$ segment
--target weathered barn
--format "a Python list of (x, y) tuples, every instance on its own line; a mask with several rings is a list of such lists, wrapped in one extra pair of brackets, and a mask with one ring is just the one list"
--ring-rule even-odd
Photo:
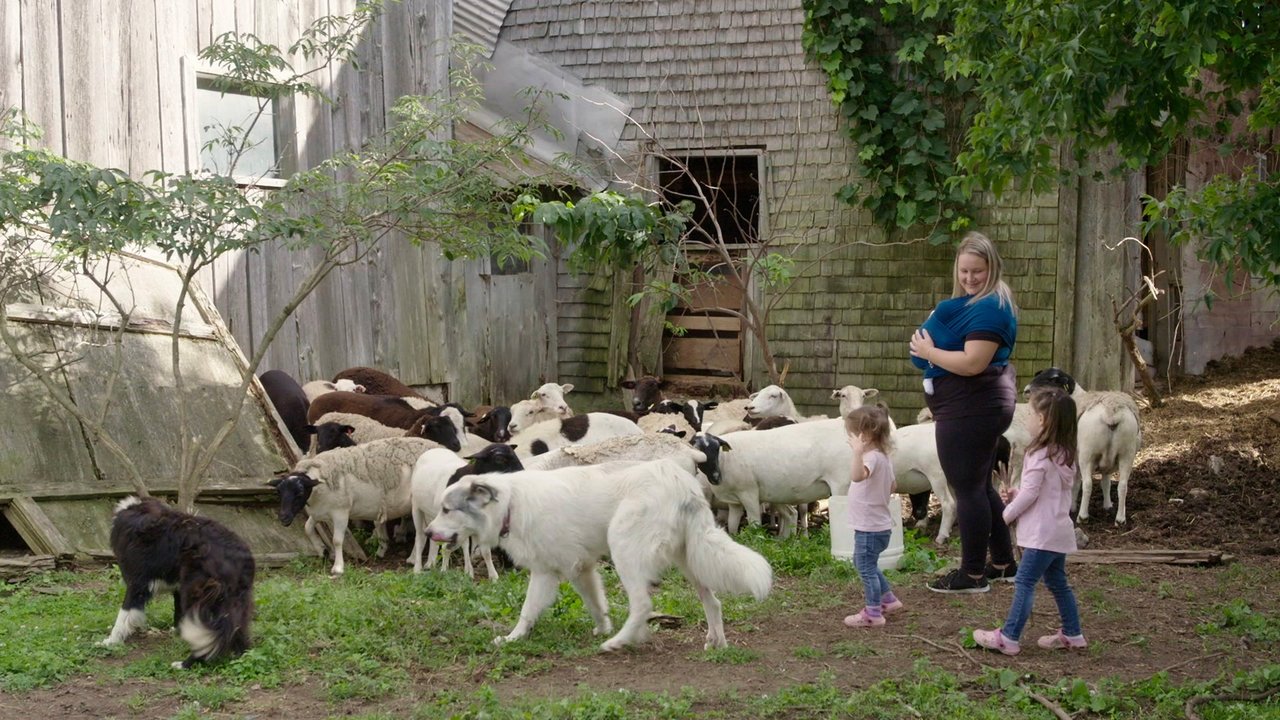
[[(478, 137), (512, 108), (511, 89), (525, 82), (561, 92), (551, 110), (562, 137), (540, 137), (529, 154), (545, 162), (564, 151), (588, 167), (581, 184), (596, 188), (625, 171), (643, 187), (660, 187), (669, 172), (654, 150), (685, 160), (696, 178), (725, 184), (735, 200), (721, 211), (743, 220), (741, 247), (766, 237), (793, 254), (800, 277), (776, 305), (767, 334), (795, 398), (806, 412), (830, 412), (829, 389), (847, 383), (879, 387), (901, 421), (919, 405), (918, 378), (907, 363), (907, 337), (935, 302), (950, 292), (950, 249), (885, 235), (865, 214), (832, 196), (848, 176), (856, 150), (843, 136), (821, 72), (807, 63), (799, 43), (803, 12), (799, 1), (689, 0), (649, 3), (567, 0), (407, 0), (391, 4), (360, 41), (358, 62), (321, 75), (336, 102), (330, 106), (303, 98), (279, 106), (272, 117), (273, 161), (285, 169), (308, 168), (381, 132), (396, 97), (440, 89), (448, 70), (448, 38), (458, 30), (492, 52), (488, 106), (454, 133)], [(620, 378), (665, 365), (666, 372), (759, 384), (767, 376), (752, 341), (728, 313), (672, 313), (667, 319), (687, 334), (669, 335), (626, 305), (628, 273), (572, 277), (557, 258), (506, 268), (488, 261), (446, 262), (429, 243), (419, 247), (391, 237), (367, 260), (337, 272), (299, 309), (258, 370), (281, 369), (307, 381), (355, 364), (384, 367), (415, 387), (464, 403), (511, 402), (545, 380), (575, 383), (575, 406), (617, 404)], [(235, 30), (284, 47), (313, 19), (353, 8), (356, 0), (97, 0), (91, 3), (34, 0), (0, 5), (0, 106), (18, 106), (45, 129), (47, 146), (70, 157), (139, 174), (151, 168), (182, 172), (201, 168), (201, 127), (237, 95), (209, 88), (214, 69), (200, 66), (196, 54), (221, 33)], [(1016, 363), (1025, 374), (1051, 362), (1073, 369), (1087, 387), (1121, 387), (1128, 373), (1112, 325), (1112, 300), (1122, 299), (1144, 268), (1136, 246), (1117, 243), (1134, 231), (1144, 176), (1081, 182), (1053, 193), (986, 199), (979, 225), (1000, 243), (1023, 314)], [(1274, 337), (1275, 300), (1256, 296), (1207, 308), (1196, 297), (1201, 270), (1188, 250), (1162, 251), (1156, 264), (1178, 269), (1175, 303), (1148, 319), (1162, 363), (1198, 371), (1209, 358)], [(201, 281), (239, 345), (252, 355), (264, 326), (310, 264), (308, 255), (277, 251), (226, 257)], [(78, 485), (44, 460), (28, 458), (20, 486)], [(700, 289), (720, 306), (734, 306), (736, 293), (763, 293), (753, 287)], [(269, 453), (254, 462), (261, 469), (275, 467)], [(23, 452), (41, 454), (42, 443), (27, 443)]]

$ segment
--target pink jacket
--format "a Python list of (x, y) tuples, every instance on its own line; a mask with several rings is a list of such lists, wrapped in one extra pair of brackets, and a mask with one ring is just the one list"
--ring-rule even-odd
[(1025, 455), (1020, 486), (1011, 502), (1004, 508), (1003, 517), (1007, 524), (1017, 521), (1017, 540), (1020, 547), (1056, 552), (1069, 553), (1077, 550), (1074, 526), (1069, 516), (1076, 467), (1059, 464), (1049, 457), (1045, 448), (1039, 448)]

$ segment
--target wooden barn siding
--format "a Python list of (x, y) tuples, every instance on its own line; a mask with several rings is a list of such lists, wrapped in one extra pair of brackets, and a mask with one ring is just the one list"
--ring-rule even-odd
[[(772, 315), (768, 333), (780, 366), (789, 360), (788, 389), (805, 413), (832, 413), (831, 389), (846, 384), (881, 388), (898, 421), (911, 421), (922, 402), (919, 376), (907, 360), (907, 338), (936, 302), (950, 295), (952, 252), (948, 247), (888, 244), (867, 213), (840, 203), (832, 195), (846, 181), (855, 156), (826, 91), (824, 74), (806, 63), (800, 42), (804, 12), (796, 0), (764, 10), (758, 0), (584, 3), (573, 0), (515, 0), (500, 36), (624, 97), (633, 107), (632, 116), (668, 149), (764, 147), (768, 166), (765, 191), (769, 232), (783, 244), (794, 247), (800, 278)], [(1059, 260), (1074, 262), (1074, 218), (1079, 212), (1074, 188), (1033, 198), (1024, 193), (985, 202), (978, 227), (996, 239), (1007, 261), (1008, 277), (1022, 310), (1022, 328), (1014, 359), (1022, 381), (1054, 359), (1055, 348), (1071, 342), (1077, 328), (1062, 325), (1059, 317), (1071, 314), (1075, 282), (1094, 282), (1089, 275), (1062, 275)], [(561, 305), (561, 314), (594, 318), (597, 335), (590, 347), (598, 351), (610, 319), (597, 314), (606, 301), (600, 297), (590, 313), (578, 305)], [(632, 128), (625, 149), (638, 155), (648, 149)], [(758, 388), (768, 378), (758, 366), (750, 378)]]
[[(322, 16), (350, 12), (356, 0), (93, 0), (28, 0), (4, 2), (0, 15), (0, 99), (23, 108), (45, 130), (47, 146), (70, 157), (139, 173), (155, 167), (180, 173), (197, 163), (194, 75), (196, 53), (225, 31), (252, 32), (265, 42), (287, 47), (309, 23)], [(547, 262), (541, 272), (515, 279), (487, 277), (487, 262), (451, 263), (442, 259), (432, 244), (414, 247), (402, 237), (389, 237), (365, 260), (335, 272), (287, 322), (258, 370), (281, 369), (304, 380), (328, 377), (347, 366), (365, 364), (386, 367), (412, 386), (448, 385), (446, 393), (462, 402), (509, 401), (527, 394), (540, 378), (554, 376), (554, 306)], [(406, 0), (387, 4), (385, 17), (370, 29), (359, 48), (360, 73), (349, 67), (330, 69), (316, 78), (337, 100), (332, 106), (302, 98), (295, 101), (297, 165), (306, 169), (384, 130), (389, 106), (404, 93), (432, 93), (446, 78), (451, 2)], [(252, 355), (267, 324), (309, 270), (315, 254), (281, 250), (223, 256), (200, 279), (247, 355)]]

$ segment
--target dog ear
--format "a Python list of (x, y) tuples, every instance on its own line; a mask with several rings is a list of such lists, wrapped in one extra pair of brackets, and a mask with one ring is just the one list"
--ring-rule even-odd
[(477, 482), (472, 484), (470, 492), (470, 497), (476, 499), (483, 506), (491, 503), (497, 500), (497, 493), (493, 487), (484, 483)]

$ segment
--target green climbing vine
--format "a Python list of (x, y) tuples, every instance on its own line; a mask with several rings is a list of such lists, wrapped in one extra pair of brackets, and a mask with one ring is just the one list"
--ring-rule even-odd
[(971, 224), (972, 210), (963, 188), (952, 179), (958, 172), (954, 161), (973, 113), (972, 81), (964, 77), (946, 77), (946, 52), (937, 39), (949, 32), (953, 11), (943, 0), (803, 0), (806, 15), (802, 43), (807, 53), (825, 71), (832, 100), (847, 120), (847, 133), (858, 151), (859, 177), (837, 191), (843, 201), (865, 207), (886, 231), (921, 226), (928, 228), (931, 242), (941, 242)]

